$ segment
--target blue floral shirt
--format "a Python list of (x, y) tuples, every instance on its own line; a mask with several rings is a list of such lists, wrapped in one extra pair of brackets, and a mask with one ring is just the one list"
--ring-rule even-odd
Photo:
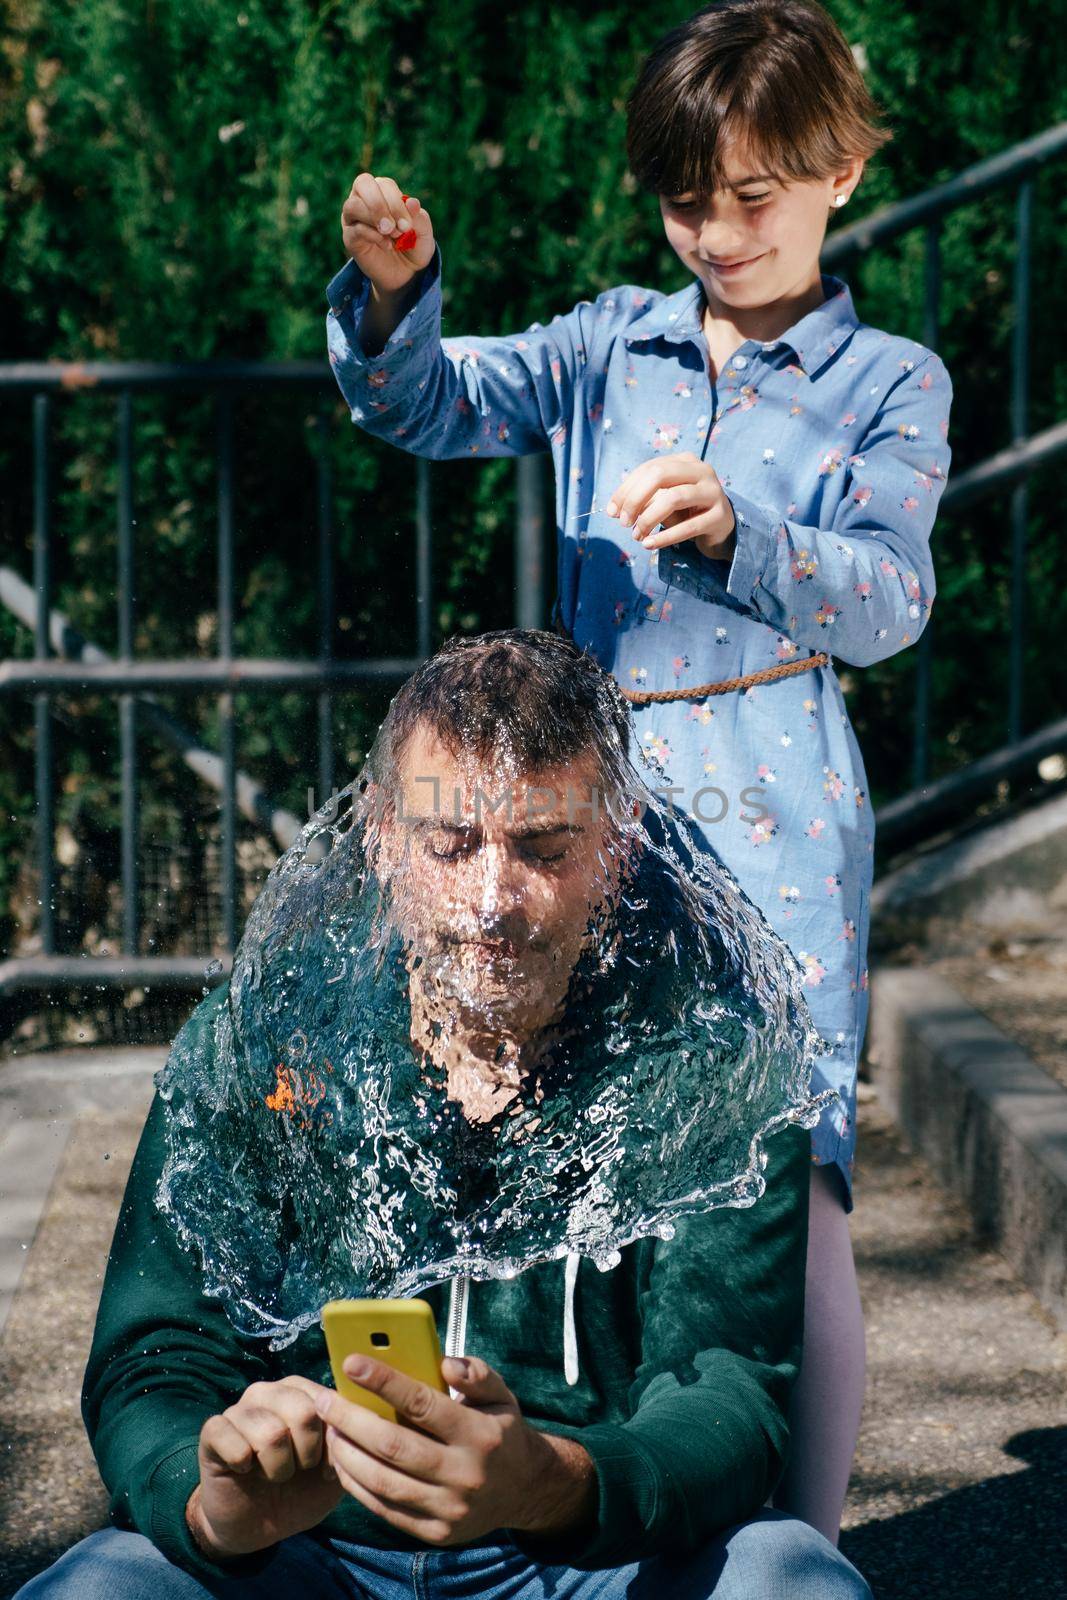
[[(352, 260), (328, 284), (328, 356), (354, 422), (369, 433), (428, 459), (552, 452), (556, 485), (558, 587), (553, 617), (627, 689), (658, 690), (715, 682), (824, 652), (858, 668), (891, 656), (919, 638), (936, 594), (930, 537), (949, 466), (950, 378), (936, 352), (860, 322), (846, 282), (823, 274), (824, 301), (774, 341), (743, 341), (713, 381), (702, 323), (704, 295), (698, 279), (672, 294), (623, 284), (511, 336), (441, 337), (441, 252), (438, 246), (415, 301), (378, 356), (366, 358), (358, 334), (371, 286)], [(839, 1091), (812, 1133), (812, 1160), (841, 1170), (845, 1209), (852, 1211), (856, 1069), (868, 1012), (867, 949), (874, 829), (864, 766), (833, 661), (731, 693), (633, 707), (638, 739), (653, 778), (705, 837), (801, 962), (810, 1012), (830, 1049), (813, 1075), (813, 1088)], [(649, 552), (602, 510), (626, 474), (653, 456), (689, 451), (712, 463), (734, 509), (737, 546), (731, 562), (707, 559), (690, 540)]]

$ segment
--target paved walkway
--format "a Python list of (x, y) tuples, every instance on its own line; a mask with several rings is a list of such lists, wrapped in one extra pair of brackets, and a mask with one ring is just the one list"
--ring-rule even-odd
[(78, 1118), (88, 1113), (124, 1116), (141, 1108), (142, 1121), (153, 1091), (152, 1073), (166, 1061), (167, 1047), (114, 1047), (44, 1052), (0, 1060), (0, 1335), (4, 1327), (59, 1165)]
[[(869, 1378), (864, 1418), (841, 1540), (842, 1549), (867, 1577), (878, 1600), (1015, 1600), (1020, 1594), (1067, 1600), (1067, 1339), (998, 1257), (975, 1242), (963, 1209), (936, 1186), (926, 1164), (905, 1154), (885, 1113), (861, 1086), (853, 1235), (867, 1324)], [(3, 1269), (11, 1300), (0, 1355), (0, 1600), (88, 1531), (105, 1524), (107, 1501), (81, 1427), (78, 1398), (106, 1256), (122, 1191), (162, 1051), (82, 1051), (0, 1066)], [(34, 1191), (47, 1200), (34, 1235), (24, 1239)]]

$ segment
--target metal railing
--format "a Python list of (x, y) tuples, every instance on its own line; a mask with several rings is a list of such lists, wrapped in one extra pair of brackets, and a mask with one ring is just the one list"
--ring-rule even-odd
[(946, 214), (1007, 186), (1016, 190), (1009, 447), (950, 479), (939, 504), (938, 516), (952, 516), (1014, 483), (1011, 504), (1012, 552), (1007, 741), (994, 755), (929, 784), (931, 662), (936, 630), (936, 609), (917, 643), (911, 790), (877, 811), (879, 842), (889, 845), (913, 834), (997, 779), (1011, 776), (1064, 746), (1067, 720), (1060, 720), (1024, 740), (1022, 736), (1028, 482), (1030, 474), (1067, 450), (1067, 420), (1029, 437), (1030, 321), (1033, 175), (1043, 164), (1067, 154), (1067, 123), (1060, 123), (906, 201), (895, 203), (830, 236), (823, 250), (822, 264), (837, 268), (917, 227), (924, 228), (924, 297), (922, 342), (935, 350), (940, 338), (941, 230)]
[[(126, 987), (149, 982), (194, 987), (203, 981), (205, 957), (145, 956), (139, 952), (137, 725), (147, 723), (220, 793), (224, 941), (231, 956), (237, 937), (236, 835), (238, 810), (270, 828), (282, 848), (295, 836), (299, 821), (271, 803), (235, 763), (234, 690), (301, 687), (317, 697), (318, 787), (330, 795), (334, 777), (332, 689), (363, 683), (400, 683), (431, 652), (432, 566), (430, 463), (418, 457), (415, 505), (416, 655), (349, 661), (334, 658), (333, 495), (325, 433), (336, 384), (326, 362), (102, 363), (0, 364), (0, 392), (30, 395), (33, 407), (34, 586), (34, 659), (0, 663), (0, 690), (32, 692), (35, 706), (36, 849), (39, 878), (41, 955), (0, 963), (0, 990), (92, 982)], [(917, 646), (912, 790), (877, 812), (881, 840), (905, 836), (1001, 777), (1009, 776), (1067, 744), (1067, 718), (1022, 739), (1024, 593), (1028, 478), (1067, 448), (1067, 421), (1028, 438), (1032, 176), (1040, 165), (1067, 152), (1067, 122), (971, 168), (920, 196), (893, 205), (828, 238), (822, 264), (835, 267), (918, 226), (925, 229), (924, 344), (938, 344), (941, 288), (940, 231), (946, 213), (1000, 187), (1017, 189), (1010, 446), (950, 480), (938, 512), (953, 515), (1012, 483), (1012, 622), (1007, 743), (992, 755), (932, 784), (928, 780), (932, 615)], [(318, 547), (316, 577), (318, 654), (315, 660), (237, 658), (234, 652), (234, 396), (251, 389), (300, 389), (316, 395)], [(146, 662), (134, 659), (134, 394), (181, 389), (215, 395), (218, 658)], [(53, 906), (55, 871), (51, 696), (76, 691), (114, 690), (120, 702), (122, 954), (112, 958), (57, 955)], [(80, 638), (51, 604), (50, 425), (53, 396), (89, 389), (116, 395), (119, 652), (114, 659)], [(518, 458), (514, 581), (518, 627), (543, 626), (546, 501), (540, 456)], [(152, 690), (216, 689), (219, 695), (220, 751), (209, 752), (152, 698)], [(0, 600), (30, 624), (29, 600), (16, 574), (0, 572)]]
[[(227, 968), (238, 938), (236, 848), (238, 810), (270, 829), (283, 849), (302, 825), (291, 813), (272, 805), (256, 783), (236, 767), (234, 691), (303, 688), (317, 697), (318, 793), (329, 797), (334, 785), (333, 690), (360, 684), (400, 685), (431, 652), (432, 570), (430, 463), (418, 458), (415, 504), (416, 655), (345, 660), (334, 657), (334, 528), (331, 471), (325, 436), (331, 403), (336, 407), (336, 382), (327, 363), (131, 363), (0, 363), (0, 393), (28, 393), (33, 405), (33, 595), (11, 569), (0, 569), (0, 602), (35, 630), (34, 658), (0, 662), (0, 691), (33, 693), (35, 708), (35, 785), (40, 954), (0, 962), (0, 991), (79, 984), (198, 986), (208, 958), (140, 954), (138, 726), (145, 723), (181, 753), (191, 769), (219, 790), (223, 924)], [(314, 660), (237, 657), (234, 648), (234, 396), (252, 390), (303, 389), (316, 395), (318, 541), (316, 575), (318, 654)], [(183, 389), (215, 395), (218, 653), (215, 659), (151, 661), (134, 659), (134, 395)], [(118, 695), (121, 781), (121, 954), (112, 958), (56, 953), (54, 799), (51, 699), (56, 693), (113, 691)], [(113, 658), (83, 639), (52, 606), (51, 562), (52, 546), (49, 441), (53, 397), (89, 389), (116, 397), (118, 654)], [(542, 457), (518, 457), (514, 571), (516, 626), (543, 626), (546, 523)], [(153, 699), (151, 691), (193, 691), (218, 690), (220, 749), (215, 755)]]

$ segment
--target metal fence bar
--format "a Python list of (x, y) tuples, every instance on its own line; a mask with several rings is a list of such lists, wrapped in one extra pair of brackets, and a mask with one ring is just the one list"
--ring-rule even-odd
[[(137, 954), (139, 939), (139, 794), (137, 756), (137, 700), (131, 692), (119, 696), (121, 788), (121, 863), (123, 906), (122, 911), (122, 950), (129, 955)], [(126, 389), (120, 393), (117, 407), (118, 479), (117, 512), (118, 577), (118, 641), (120, 662), (131, 662), (134, 646), (133, 426), (131, 393)]]
[(327, 361), (241, 361), (223, 360), (173, 363), (144, 361), (108, 362), (22, 362), (0, 363), (0, 390), (69, 393), (91, 388), (96, 393), (126, 389), (160, 391), (185, 390), (201, 393), (225, 388), (232, 393), (242, 389), (261, 390), (264, 386), (321, 389), (337, 395), (336, 379)]
[(133, 482), (132, 397), (127, 389), (119, 395), (117, 413), (118, 481), (117, 489), (118, 615), (118, 657), (123, 662), (129, 662), (134, 655), (133, 600), (134, 557), (133, 552)]
[[(41, 948), (46, 956), (55, 952), (54, 877), (54, 809), (52, 732), (49, 691), (35, 694), (35, 751), (36, 841), (38, 862)], [(37, 603), (35, 626), (35, 658), (43, 662), (50, 654), (49, 625), (51, 597), (50, 457), (49, 444), (50, 401), (47, 395), (39, 394), (34, 397), (33, 418), (34, 526), (34, 580)]]
[[(188, 991), (199, 989), (205, 982), (204, 957), (163, 956), (101, 957), (70, 955), (14, 958), (0, 963), (0, 995), (28, 988), (48, 989), (56, 985), (129, 988), (139, 985)], [(212, 976), (216, 982), (229, 973), (230, 961), (224, 958), (221, 972)]]
[[(327, 663), (333, 654), (335, 617), (332, 469), (329, 451), (329, 406), (325, 399), (316, 411), (318, 534), (318, 638), (320, 662)], [(332, 716), (332, 695), (328, 686), (320, 690), (318, 697), (318, 771), (319, 793), (316, 806), (324, 805), (333, 792), (335, 767)]]
[(877, 811), (878, 840), (882, 844), (899, 845), (941, 817), (959, 810), (967, 801), (989, 791), (998, 780), (1030, 772), (1046, 756), (1061, 752), (1067, 742), (1067, 716), (1039, 729), (1014, 745), (1004, 746), (954, 772), (933, 780), (920, 796), (910, 792), (887, 803)]
[(112, 690), (120, 693), (130, 684), (138, 690), (193, 691), (275, 687), (317, 689), (323, 684), (398, 683), (421, 663), (421, 657), (396, 657), (359, 660), (332, 660), (324, 665), (312, 660), (277, 658), (238, 658), (231, 661), (203, 658), (174, 661), (135, 660), (126, 668), (101, 652), (76, 662), (11, 660), (0, 663), (0, 690)]
[(1067, 419), (1029, 436), (1017, 445), (1010, 445), (974, 466), (954, 476), (944, 491), (939, 507), (939, 514), (956, 513), (1006, 487), (1051, 462), (1067, 450)]
[(416, 652), (422, 660), (431, 654), (432, 625), (432, 557), (431, 486), (429, 463), (426, 458), (418, 457), (416, 477)]
[[(233, 403), (230, 394), (221, 391), (217, 400), (217, 451), (218, 497), (217, 539), (218, 557), (218, 656), (221, 663), (231, 664), (234, 656), (233, 575), (234, 491), (233, 476)], [(226, 691), (219, 696), (219, 741), (223, 770), (223, 781), (220, 799), (220, 871), (223, 939), (226, 951), (232, 955), (236, 945), (236, 827), (234, 698), (232, 692)]]
[[(913, 786), (919, 788), (926, 782), (930, 766), (932, 664), (935, 616), (931, 613), (916, 646), (915, 681), (915, 704), (913, 738)], [(926, 226), (924, 234), (924, 342), (928, 348), (935, 349), (939, 341), (941, 281), (941, 255), (940, 248), (941, 216), (936, 216)]]
[[(1020, 184), (1017, 195), (1014, 282), (1014, 314), (1012, 344), (1011, 416), (1012, 444), (1017, 445), (1025, 441), (1028, 425), (1032, 192), (1032, 180), (1028, 179)], [(1009, 687), (1008, 738), (1011, 743), (1017, 743), (1022, 735), (1025, 642), (1023, 632), (1025, 620), (1028, 496), (1028, 481), (1024, 476), (1013, 490), (1011, 504), (1012, 541), (1011, 602), (1011, 626), (1009, 638)]]
[(1063, 121), (987, 159), (972, 165), (950, 179), (906, 200), (893, 202), (846, 228), (836, 230), (826, 241), (822, 254), (823, 264), (836, 266), (857, 252), (867, 252), (901, 233), (965, 204), (969, 204), (1000, 187), (1016, 184), (1047, 162), (1062, 156), (1067, 150), (1067, 121)]
[[(222, 765), (218, 754), (204, 745), (200, 738), (165, 710), (149, 693), (139, 694), (139, 724), (160, 738), (198, 779), (221, 793)], [(268, 832), (282, 851), (291, 845), (303, 824), (297, 815), (274, 803), (258, 782), (238, 768), (237, 777), (237, 809), (256, 827)], [(112, 659), (75, 629), (63, 613), (53, 608), (50, 619), (50, 638), (53, 649), (68, 662), (80, 661), (110, 665)], [(37, 598), (31, 584), (26, 583), (11, 569), (0, 565), (0, 604), (32, 631), (37, 623)], [(120, 672), (117, 688), (125, 687), (129, 677)], [(408, 674), (398, 671), (397, 680)]]
[(544, 498), (542, 480), (543, 455), (529, 455), (518, 458), (517, 501), (517, 520), (514, 561), (515, 609), (518, 627), (536, 629), (544, 627)]

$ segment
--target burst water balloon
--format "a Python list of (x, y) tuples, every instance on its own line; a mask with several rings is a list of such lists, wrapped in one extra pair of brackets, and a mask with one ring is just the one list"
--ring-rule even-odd
[(500, 797), (541, 788), (540, 816), (558, 820), (560, 766), (531, 772), (508, 751), (506, 731), (489, 754), (477, 734), (439, 746), (400, 747), (387, 719), (359, 775), (313, 818), (273, 868), (251, 912), (227, 983), (209, 994), (180, 1033), (156, 1081), (166, 1108), (168, 1153), (156, 1202), (203, 1266), (205, 1292), (219, 1297), (236, 1328), (280, 1348), (318, 1321), (321, 1304), (333, 1298), (411, 1295), (452, 1277), (501, 1278), (576, 1251), (610, 1271), (629, 1242), (651, 1235), (667, 1241), (685, 1213), (756, 1203), (765, 1188), (763, 1141), (786, 1121), (811, 1128), (834, 1091), (812, 1089), (824, 1051), (803, 995), (804, 969), (682, 812), (666, 804), (622, 742), (584, 772), (605, 800), (554, 834), (524, 835)]

